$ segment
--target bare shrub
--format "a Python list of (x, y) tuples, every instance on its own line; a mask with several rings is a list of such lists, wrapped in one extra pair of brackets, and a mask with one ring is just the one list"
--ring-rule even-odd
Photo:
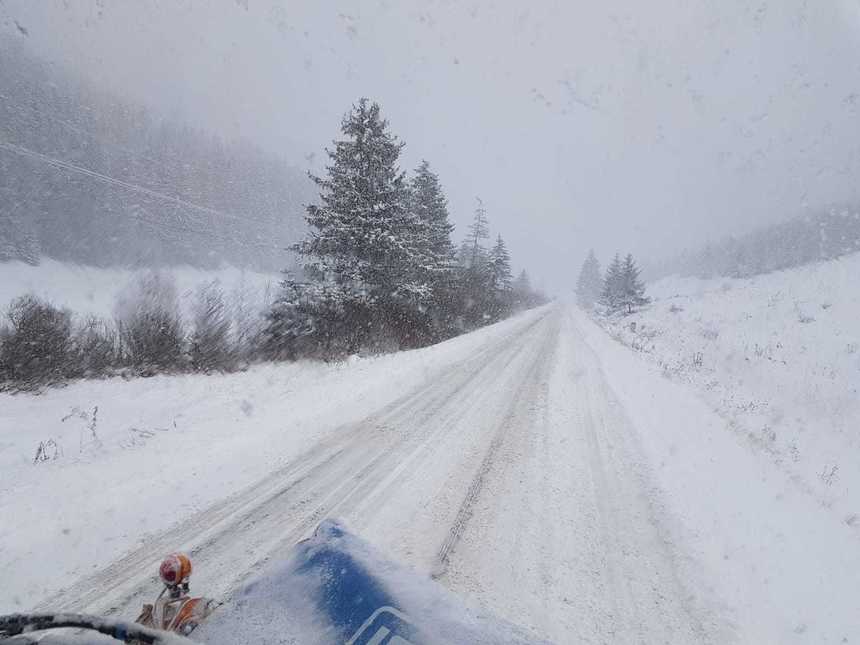
[(6, 312), (11, 328), (4, 336), (0, 351), (0, 364), (4, 377), (16, 387), (27, 389), (46, 383), (61, 381), (68, 375), (72, 345), (71, 312), (58, 308), (32, 294), (14, 299)]
[(176, 285), (171, 277), (157, 272), (151, 272), (136, 277), (118, 296), (115, 311), (123, 358), (127, 363), (145, 374), (176, 369), (182, 366), (184, 344)]
[(190, 345), (190, 357), (192, 366), (196, 369), (205, 372), (230, 369), (234, 363), (234, 357), (230, 343), (230, 320), (225, 303), (224, 297), (217, 280), (199, 287), (193, 306), (193, 330)]
[(82, 322), (75, 330), (74, 335), (75, 354), (73, 369), (75, 376), (88, 377), (103, 376), (111, 371), (118, 361), (119, 343), (117, 330), (110, 322), (91, 315)]

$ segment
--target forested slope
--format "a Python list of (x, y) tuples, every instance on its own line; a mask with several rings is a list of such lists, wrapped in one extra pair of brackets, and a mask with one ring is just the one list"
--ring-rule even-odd
[(278, 158), (247, 143), (221, 140), (204, 132), (159, 118), (143, 107), (121, 99), (57, 67), (43, 63), (18, 46), (0, 46), (0, 260), (19, 259), (34, 263), (42, 256), (100, 266), (186, 264), (205, 268), (228, 264), (278, 271), (285, 265), (284, 249), (304, 231), (303, 207), (314, 195), (313, 186), (304, 174)]

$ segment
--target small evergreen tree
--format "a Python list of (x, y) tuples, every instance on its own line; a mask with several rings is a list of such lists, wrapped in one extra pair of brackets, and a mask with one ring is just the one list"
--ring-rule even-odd
[(493, 304), (488, 266), (489, 255), (483, 243), (489, 238), (489, 226), (483, 203), (478, 197), (478, 204), (466, 239), (461, 247), (461, 267), (460, 284), (461, 310), (467, 326), (473, 327), (484, 323), (490, 316), (489, 310)]
[(280, 284), (280, 292), (266, 314), (264, 327), (261, 336), (261, 354), (269, 360), (294, 360), (304, 355), (312, 354), (311, 348), (318, 347), (326, 341), (319, 314), (323, 305), (315, 290), (296, 282), (288, 273)]
[(577, 283), (576, 292), (578, 304), (585, 309), (593, 308), (600, 299), (603, 287), (603, 279), (601, 276), (600, 265), (592, 248), (584, 262)]
[(487, 271), (491, 297), (490, 312), (494, 319), (500, 319), (509, 312), (512, 301), (511, 295), (512, 285), (512, 278), (509, 253), (501, 235), (498, 235), (496, 243), (490, 253), (488, 258)]
[(619, 308), (625, 309), (628, 314), (633, 312), (634, 308), (645, 305), (650, 301), (645, 295), (645, 286), (639, 278), (640, 271), (636, 265), (632, 254), (628, 254), (625, 259), (621, 267), (618, 304)]
[(504, 242), (500, 234), (498, 235), (496, 243), (490, 253), (488, 262), (491, 287), (498, 292), (506, 292), (510, 291), (512, 284), (512, 276), (510, 262), (510, 255)]
[(610, 312), (616, 312), (620, 305), (622, 289), (621, 286), (622, 266), (620, 257), (617, 253), (608, 267), (603, 281), (603, 285), (600, 297), (600, 304)]

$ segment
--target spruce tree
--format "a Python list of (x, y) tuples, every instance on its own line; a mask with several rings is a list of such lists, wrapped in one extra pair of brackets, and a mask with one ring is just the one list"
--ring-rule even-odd
[(617, 311), (620, 307), (622, 288), (621, 282), (622, 276), (622, 266), (620, 257), (617, 252), (607, 270), (603, 281), (603, 285), (600, 298), (600, 303), (611, 313)]
[(447, 202), (437, 175), (430, 170), (429, 163), (425, 160), (419, 165), (411, 182), (411, 199), (412, 209), (416, 217), (416, 236), (423, 262), (415, 267), (420, 281), (429, 283), (431, 291), (430, 317), (434, 338), (438, 339), (450, 335), (454, 328), (457, 310), (456, 253), (451, 237), (454, 226), (450, 223)]
[(512, 281), (512, 276), (510, 262), (510, 256), (502, 237), (498, 234), (496, 243), (490, 253), (488, 264), (488, 270), (491, 288), (498, 293), (505, 293), (511, 291)]
[(419, 230), (424, 253), (430, 263), (428, 268), (436, 275), (450, 272), (454, 259), (455, 252), (451, 239), (453, 227), (449, 220), (447, 202), (437, 175), (430, 170), (429, 163), (424, 159), (417, 169), (411, 183), (412, 207), (421, 228)]
[(294, 360), (305, 355), (317, 355), (328, 359), (329, 340), (325, 323), (324, 306), (314, 285), (298, 282), (287, 272), (280, 284), (279, 293), (265, 315), (265, 321), (260, 337), (262, 355), (269, 360)]
[(325, 290), (328, 298), (336, 300), (354, 327), (378, 335), (393, 333), (401, 340), (407, 339), (430, 298), (431, 288), (416, 269), (426, 265), (422, 252), (421, 225), (411, 211), (408, 184), (397, 163), (404, 144), (389, 132), (387, 121), (381, 117), (379, 105), (362, 98), (342, 122), (343, 138), (334, 142), (334, 150), (326, 150), (331, 160), (325, 177), (310, 176), (320, 189), (320, 204), (308, 205), (306, 220), (311, 229), (310, 237), (294, 247), (305, 260), (305, 270), (316, 281), (329, 283)]
[(632, 254), (628, 254), (621, 266), (621, 270), (619, 282), (619, 299), (618, 306), (625, 309), (627, 313), (632, 313), (635, 307), (638, 307), (648, 303), (649, 299), (645, 297), (645, 286), (639, 278), (640, 271), (636, 265)]
[(491, 297), (490, 312), (493, 318), (500, 319), (508, 313), (512, 304), (512, 276), (510, 262), (510, 256), (502, 237), (498, 234), (496, 243), (490, 253), (487, 266), (487, 271)]
[(577, 299), (581, 307), (588, 309), (592, 308), (599, 301), (603, 287), (603, 279), (601, 276), (600, 266), (593, 249), (591, 249), (581, 269), (576, 288)]

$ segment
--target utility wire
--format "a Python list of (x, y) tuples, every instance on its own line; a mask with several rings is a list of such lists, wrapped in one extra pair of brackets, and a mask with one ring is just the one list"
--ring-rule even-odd
[[(0, 148), (19, 155), (33, 159), (54, 167), (83, 175), (110, 185), (116, 186), (154, 198), (193, 210), (199, 211), (247, 224), (250, 220), (238, 216), (201, 205), (142, 186), (118, 179), (102, 173), (97, 172), (76, 164), (31, 150), (22, 146), (0, 140)], [(283, 247), (256, 242), (252, 246), (282, 251)], [(160, 225), (169, 228), (165, 223), (158, 223), (138, 217), (152, 224)], [(212, 231), (206, 230), (206, 233), (214, 235)]]
[(118, 186), (191, 209), (201, 211), (237, 221), (247, 222), (247, 219), (208, 207), (197, 204), (138, 185), (127, 182), (86, 168), (72, 163), (30, 150), (21, 146), (2, 141), (0, 141), (0, 149), (5, 149), (17, 154), (39, 160), (49, 165), (81, 174), (109, 184)]

